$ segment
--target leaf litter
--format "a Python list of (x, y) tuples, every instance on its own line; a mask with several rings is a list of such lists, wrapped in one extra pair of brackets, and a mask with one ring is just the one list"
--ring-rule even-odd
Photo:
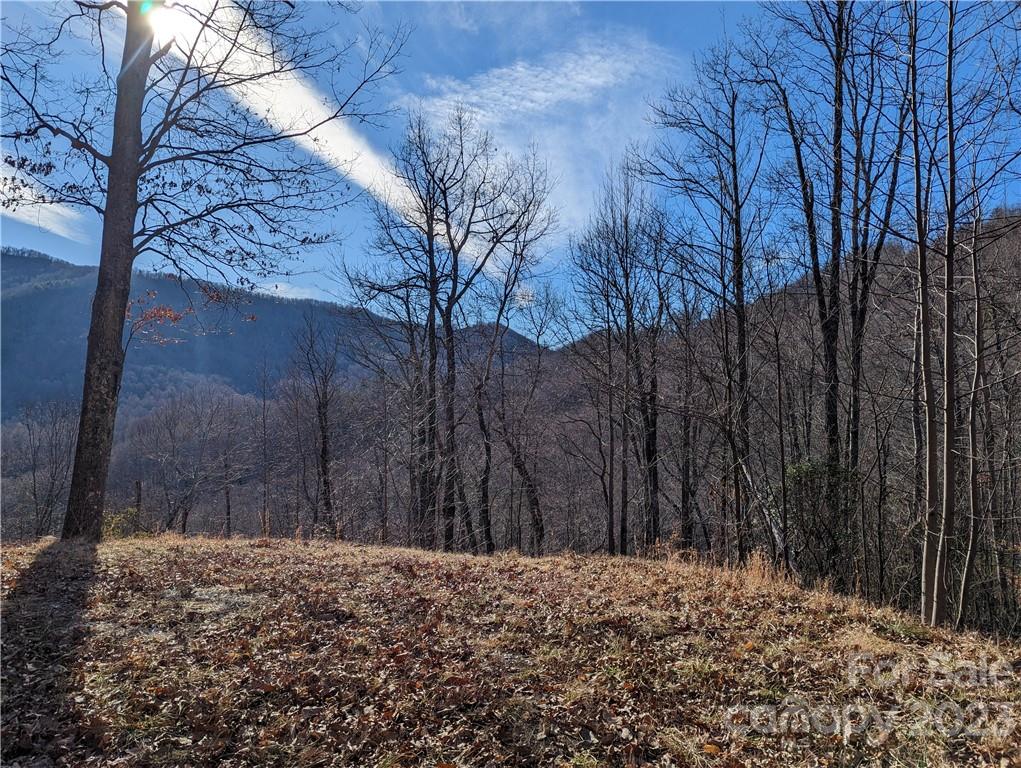
[[(10, 766), (460, 766), (1021, 765), (1021, 646), (968, 634), (925, 628), (903, 614), (822, 592), (802, 590), (762, 566), (730, 570), (689, 561), (563, 556), (535, 559), (507, 553), (488, 558), (336, 543), (163, 538), (104, 542), (92, 563), (65, 544), (54, 568), (38, 568), (43, 545), (4, 547), (2, 565), (4, 604), (3, 759)], [(871, 704), (886, 714), (886, 728), (828, 728), (824, 722), (780, 731), (748, 726), (747, 713), (776, 711), (794, 701), (827, 712)], [(996, 726), (958, 732), (924, 715), (947, 705), (962, 711), (989, 700), (1000, 708)], [(1000, 665), (1000, 680), (933, 677), (932, 659), (954, 669), (987, 669), (991, 659)], [(858, 674), (862, 657), (915, 673), (894, 679)], [(56, 632), (53, 619), (77, 593), (79, 601)]]

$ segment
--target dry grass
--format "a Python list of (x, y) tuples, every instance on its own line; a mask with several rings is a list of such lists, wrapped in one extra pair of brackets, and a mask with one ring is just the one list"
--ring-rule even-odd
[[(1021, 765), (1021, 690), (1010, 664), (1021, 657), (1018, 645), (994, 645), (974, 635), (928, 630), (902, 615), (819, 592), (801, 591), (759, 563), (748, 569), (723, 570), (695, 563), (570, 557), (532, 559), (510, 555), (485, 558), (322, 543), (224, 541), (168, 538), (106, 543), (96, 553), (60, 547), (6, 547), (3, 553), (4, 627), (3, 752), (6, 765), (340, 765), (363, 766), (620, 765)], [(971, 735), (937, 727), (930, 708), (981, 704), (998, 703), (995, 722), (979, 723), (977, 711), (967, 715)], [(817, 717), (803, 728), (797, 716), (778, 732), (764, 733), (761, 715), (797, 705)], [(832, 728), (827, 716), (851, 706), (874, 706), (884, 719), (858, 728), (854, 716)], [(999, 661), (997, 684), (972, 673)], [(871, 675), (860, 654), (895, 671)]]

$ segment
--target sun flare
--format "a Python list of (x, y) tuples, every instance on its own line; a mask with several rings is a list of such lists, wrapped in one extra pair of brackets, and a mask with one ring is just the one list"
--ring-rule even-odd
[(189, 30), (194, 24), (194, 20), (177, 5), (168, 5), (164, 4), (154, 7), (147, 15), (148, 22), (153, 31), (156, 44), (161, 47), (176, 40), (179, 41), (188, 34)]

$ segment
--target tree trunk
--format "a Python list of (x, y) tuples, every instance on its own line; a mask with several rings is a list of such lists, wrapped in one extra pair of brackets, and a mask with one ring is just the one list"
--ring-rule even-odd
[(921, 619), (927, 623), (931, 621), (939, 537), (937, 496), (938, 492), (938, 454), (935, 401), (931, 356), (932, 323), (930, 309), (927, 252), (928, 227), (922, 187), (921, 128), (919, 123), (917, 42), (918, 30), (918, 8), (909, 8), (909, 78), (914, 176), (914, 218), (917, 255), (918, 300), (918, 364), (921, 381), (921, 393), (925, 415), (925, 498), (921, 596)]
[(621, 468), (620, 499), (619, 534), (618, 550), (621, 555), (628, 555), (628, 521), (629, 494), (628, 447), (630, 433), (629, 429), (630, 409), (630, 373), (631, 357), (630, 334), (625, 331), (624, 358), (622, 362), (624, 379), (622, 394), (620, 440), (620, 464)]
[(324, 524), (328, 527), (331, 536), (337, 536), (337, 531), (334, 507), (331, 473), (332, 453), (331, 449), (330, 428), (328, 406), (324, 403), (320, 403), (317, 409), (317, 418), (320, 435), (319, 470), (323, 493)]
[(650, 387), (647, 397), (644, 434), (644, 459), (646, 467), (647, 496), (649, 521), (649, 546), (654, 546), (661, 540), (659, 458), (658, 433), (658, 375), (655, 370), (655, 357), (653, 357), (653, 369), (650, 379)]
[(616, 437), (614, 421), (613, 366), (612, 358), (613, 354), (612, 335), (609, 316), (609, 305), (607, 302), (607, 313), (605, 334), (607, 361), (607, 408), (608, 442), (607, 512), (607, 546), (609, 555), (616, 555), (615, 536), (615, 504), (614, 471), (616, 447), (615, 439)]
[(543, 551), (544, 537), (545, 531), (538, 489), (533, 473), (529, 469), (523, 453), (512, 438), (505, 441), (515, 470), (522, 481), (523, 489), (530, 517), (532, 540), (532, 555), (541, 555)]
[(885, 531), (886, 523), (885, 507), (887, 495), (887, 480), (888, 446), (885, 434), (881, 439), (877, 414), (875, 426), (878, 460), (878, 487), (876, 508), (877, 512), (877, 528), (876, 532), (878, 573), (877, 574), (878, 601), (883, 603), (886, 593), (885, 589), (886, 575)]
[(486, 554), (494, 554), (495, 546), (492, 529), (490, 502), (490, 486), (492, 467), (492, 436), (485, 414), (483, 403), (482, 389), (481, 384), (476, 390), (476, 411), (480, 432), (483, 438), (484, 458), (483, 466), (480, 474), (478, 487), (479, 499), (479, 522), (481, 529), (482, 542)]
[(732, 242), (732, 274), (734, 294), (734, 312), (736, 329), (736, 364), (737, 370), (735, 455), (735, 508), (738, 531), (739, 561), (745, 562), (750, 534), (748, 523), (747, 495), (743, 493), (742, 477), (748, 466), (749, 432), (749, 401), (748, 390), (749, 380), (745, 280), (745, 266), (742, 192), (740, 187), (737, 124), (737, 99), (735, 94), (729, 103), (729, 151)]
[(459, 466), (457, 466), (456, 480), (457, 486), (458, 502), (462, 511), (462, 523), (464, 527), (469, 550), (473, 554), (478, 554), (478, 540), (475, 531), (472, 516), (472, 511), (467, 499), (464, 477)]
[(932, 625), (943, 624), (946, 618), (951, 572), (948, 566), (954, 534), (956, 505), (956, 470), (955, 466), (956, 440), (956, 338), (955, 334), (956, 288), (955, 263), (956, 249), (957, 183), (954, 99), (954, 29), (956, 6), (952, 0), (948, 6), (946, 82), (947, 179), (946, 232), (944, 278), (944, 307), (945, 319), (944, 344), (943, 505), (934, 581)]
[(430, 256), (429, 290), (430, 296), (429, 301), (430, 305), (426, 321), (427, 367), (424, 389), (425, 393), (424, 426), (424, 460), (420, 469), (420, 511), (422, 515), (421, 525), (423, 533), (422, 542), (426, 548), (434, 548), (436, 535), (437, 493), (438, 478), (436, 470), (437, 458), (438, 414), (437, 389), (438, 346), (436, 336), (436, 308), (438, 300), (438, 280), (433, 259)]
[(680, 531), (682, 548), (693, 548), (695, 544), (694, 517), (693, 510), (694, 500), (692, 490), (692, 467), (693, 463), (692, 438), (692, 422), (690, 402), (692, 387), (692, 364), (690, 347), (686, 346), (686, 363), (684, 371), (684, 398), (681, 419), (681, 499), (680, 503), (681, 509)]
[[(831, 527), (836, 524), (842, 530), (844, 480), (841, 465), (841, 446), (839, 420), (839, 383), (838, 351), (840, 328), (840, 268), (843, 252), (842, 212), (843, 208), (843, 76), (845, 49), (845, 25), (847, 6), (843, 0), (838, 0), (835, 9), (833, 51), (833, 73), (832, 138), (831, 144), (832, 184), (830, 206), (830, 223), (831, 227), (828, 286), (828, 296), (821, 319), (824, 354), (825, 395), (824, 400), (827, 451), (826, 498)], [(839, 590), (843, 585), (843, 574), (840, 568), (842, 557), (838, 538), (832, 536), (826, 565), (835, 587)]]
[(266, 365), (265, 359), (260, 379), (261, 399), (261, 416), (262, 482), (262, 501), (260, 517), (260, 532), (262, 537), (268, 537), (270, 533), (269, 508), (269, 461), (268, 438), (268, 383), (265, 369)]
[[(975, 357), (968, 411), (969, 454), (968, 459), (969, 520), (967, 550), (961, 581), (955, 626), (960, 628), (969, 600), (969, 593), (976, 558), (980, 523), (982, 517), (978, 472), (979, 463), (978, 424), (979, 392), (985, 388), (983, 326), (983, 303), (981, 291), (978, 250), (978, 234), (980, 219), (976, 212), (971, 245), (972, 278), (975, 294), (974, 319), (974, 349)], [(986, 424), (987, 436), (992, 424)]]
[(80, 538), (92, 541), (100, 540), (106, 487), (125, 353), (123, 343), (124, 325), (130, 290), (132, 265), (135, 256), (134, 233), (142, 140), (141, 118), (154, 33), (141, 14), (139, 2), (132, 0), (128, 6), (121, 70), (118, 81), (97, 287), (92, 306), (77, 443), (68, 503), (62, 533), (64, 539)]
[(409, 433), (411, 437), (410, 454), (413, 458), (409, 463), (409, 486), (411, 497), (409, 508), (409, 529), (408, 533), (409, 543), (419, 546), (426, 546), (426, 534), (425, 527), (428, 493), (426, 487), (425, 468), (428, 456), (427, 445), (428, 438), (426, 425), (427, 399), (420, 363), (416, 371), (412, 389), (412, 407), (410, 411), (410, 424)]
[(229, 464), (225, 456), (224, 465), (224, 483), (225, 505), (225, 524), (224, 529), (225, 537), (229, 539), (232, 535), (232, 516), (231, 493), (231, 483), (229, 473)]
[(782, 364), (780, 352), (780, 325), (774, 325), (774, 345), (776, 368), (776, 396), (778, 439), (778, 449), (780, 465), (781, 505), (781, 532), (780, 555), (785, 573), (790, 570), (790, 555), (788, 509), (787, 463), (784, 419), (783, 415), (784, 411)]
[(456, 490), (460, 482), (457, 476), (458, 466), (455, 458), (457, 449), (456, 434), (455, 392), (456, 388), (456, 355), (452, 313), (454, 304), (450, 301), (443, 313), (442, 320), (446, 369), (443, 381), (444, 439), (442, 445), (442, 462), (445, 469), (445, 481), (442, 508), (443, 531), (444, 535), (443, 544), (444, 551), (452, 551), (454, 547), (456, 504)]

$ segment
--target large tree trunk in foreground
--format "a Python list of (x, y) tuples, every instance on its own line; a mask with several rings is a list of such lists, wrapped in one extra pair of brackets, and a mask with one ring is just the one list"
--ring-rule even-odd
[(78, 436), (69, 499), (62, 532), (63, 539), (80, 538), (96, 541), (100, 539), (106, 486), (124, 358), (123, 336), (134, 255), (134, 228), (137, 209), (137, 191), (142, 143), (141, 116), (153, 36), (141, 13), (137, 1), (128, 6), (126, 35), (118, 84), (98, 280), (92, 307)]

